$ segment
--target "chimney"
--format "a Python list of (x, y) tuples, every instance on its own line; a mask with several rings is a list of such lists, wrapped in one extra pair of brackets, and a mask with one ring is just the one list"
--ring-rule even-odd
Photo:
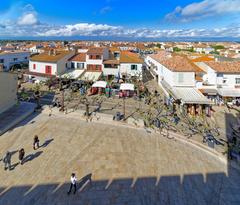
[(49, 57), (50, 56), (54, 54), (54, 50), (52, 49), (50, 49), (48, 53)]

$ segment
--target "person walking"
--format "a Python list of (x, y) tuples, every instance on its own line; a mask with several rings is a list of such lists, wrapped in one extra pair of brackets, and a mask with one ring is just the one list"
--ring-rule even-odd
[(34, 150), (39, 148), (39, 140), (38, 135), (35, 135), (34, 137), (33, 144), (33, 148)]
[(68, 196), (71, 192), (72, 190), (73, 187), (74, 189), (74, 193), (73, 191), (74, 195), (76, 192), (76, 188), (77, 190), (76, 185), (77, 179), (75, 173), (72, 173), (71, 177), (70, 181), (71, 179), (71, 183), (70, 188), (68, 192)]
[(25, 154), (25, 152), (23, 148), (19, 150), (19, 160), (21, 165), (23, 165), (23, 161)]
[(11, 154), (8, 150), (3, 158), (4, 166), (4, 170), (5, 170), (9, 169), (10, 171), (11, 167)]

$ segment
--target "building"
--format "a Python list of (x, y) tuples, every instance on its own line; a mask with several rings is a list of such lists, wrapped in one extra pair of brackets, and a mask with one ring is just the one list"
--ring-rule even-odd
[(198, 45), (194, 47), (193, 50), (198, 53), (210, 54), (210, 53), (215, 51), (215, 49), (206, 45), (207, 46), (203, 45)]
[(75, 55), (74, 51), (73, 51), (53, 50), (53, 49), (48, 52), (42, 53), (38, 55), (33, 56), (30, 60), (29, 65), (29, 74), (33, 76), (40, 77), (44, 77), (59, 76), (63, 74), (67, 71), (68, 67), (68, 59)]
[(67, 72), (62, 75), (62, 77), (68, 77), (66, 78), (76, 79), (82, 76), (85, 71), (87, 66), (86, 65), (86, 53), (78, 53), (76, 54), (68, 60), (68, 68)]
[(109, 48), (103, 47), (92, 47), (87, 51), (86, 56), (86, 71), (84, 74), (82, 79), (91, 79), (98, 80), (98, 78), (102, 75), (108, 78), (108, 79), (119, 78), (130, 78), (135, 76), (137, 77), (141, 77), (142, 75), (143, 60), (140, 58), (138, 54), (130, 52), (131, 51), (122, 51), (118, 48), (114, 47)]
[(104, 66), (103, 61), (109, 59), (109, 52), (108, 48), (102, 47), (92, 47), (87, 51), (86, 56), (87, 71), (103, 72), (102, 71)]
[(116, 77), (114, 78), (119, 78), (120, 76), (120, 58), (121, 52), (119, 48), (115, 47), (111, 47), (109, 50), (109, 58), (103, 62), (104, 66), (103, 71), (103, 75), (110, 79)]
[(120, 77), (124, 79), (125, 78), (137, 77), (142, 78), (143, 64), (144, 63), (143, 59), (140, 58), (138, 54), (130, 52), (131, 51), (121, 51), (120, 58), (120, 67), (119, 74), (120, 72)]
[(9, 71), (15, 65), (27, 64), (29, 62), (30, 52), (26, 51), (22, 51), (17, 50), (13, 51), (6, 51), (0, 52), (0, 64), (2, 64), (4, 72), (5, 71)]
[(13, 106), (17, 103), (17, 74), (10, 73), (8, 72), (4, 72), (0, 71), (0, 113), (1, 113), (7, 110)]
[(202, 92), (207, 95), (217, 98), (217, 100), (230, 99), (236, 99), (240, 98), (240, 61), (233, 61), (219, 62), (211, 61), (209, 62), (198, 62), (197, 65), (202, 68), (201, 69), (205, 71), (205, 73), (202, 78), (203, 78)]
[(157, 54), (149, 55), (145, 60), (151, 72), (155, 75), (155, 79), (165, 92), (166, 98), (166, 103), (170, 104), (177, 101), (181, 103), (182, 108), (186, 111), (194, 115), (195, 113), (201, 114), (205, 108), (209, 110), (209, 105), (213, 103), (209, 100), (198, 90), (196, 86), (197, 82), (196, 77), (199, 73), (203, 73), (203, 70), (197, 66), (189, 59), (183, 55), (179, 55), (172, 53), (164, 52), (164, 51)]

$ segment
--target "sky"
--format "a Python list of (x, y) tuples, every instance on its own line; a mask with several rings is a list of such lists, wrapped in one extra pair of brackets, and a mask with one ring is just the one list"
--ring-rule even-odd
[(34, 37), (38, 38), (51, 37), (77, 37), (120, 38), (129, 38), (135, 39), (148, 38), (148, 39), (175, 38), (240, 38), (240, 0), (143, 0), (0, 0), (0, 38), (9, 37)]

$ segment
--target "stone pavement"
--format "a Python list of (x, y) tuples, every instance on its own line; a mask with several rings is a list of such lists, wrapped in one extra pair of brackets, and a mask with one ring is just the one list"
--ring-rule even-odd
[[(0, 204), (8, 205), (17, 204), (29, 205), (36, 204), (67, 204), (71, 205), (78, 204), (94, 204), (99, 205), (104, 204), (174, 204), (178, 205), (185, 204), (213, 205), (218, 204), (240, 204), (239, 185), (240, 177), (239, 172), (225, 164), (216, 157), (189, 144), (165, 138), (156, 133), (149, 133), (142, 129), (137, 129), (126, 126), (106, 123), (87, 122), (68, 115), (49, 115), (43, 112), (30, 121), (26, 120), (19, 124), (17, 128), (4, 134), (0, 139), (0, 151), (1, 157), (6, 150), (15, 151), (24, 147), (29, 160), (23, 165), (16, 165), (12, 171), (5, 171), (0, 168)], [(68, 196), (69, 178), (72, 172), (76, 173), (78, 180), (78, 190), (76, 194)], [(33, 151), (32, 146), (32, 139), (35, 134), (39, 134), (40, 144), (45, 144), (39, 150)], [(14, 165), (17, 161), (17, 152), (11, 160)]]
[(4, 112), (0, 114), (0, 135), (1, 135), (8, 130), (20, 122), (27, 117), (33, 113), (36, 106), (35, 104), (26, 102), (20, 102), (20, 103), (16, 105)]

